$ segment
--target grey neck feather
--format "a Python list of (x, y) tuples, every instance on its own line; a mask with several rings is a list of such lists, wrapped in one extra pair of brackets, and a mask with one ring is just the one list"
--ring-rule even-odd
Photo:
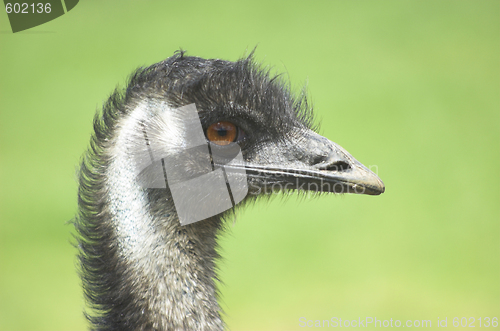
[(113, 156), (106, 172), (106, 186), (111, 227), (117, 240), (117, 262), (119, 269), (124, 270), (124, 285), (121, 291), (125, 291), (127, 297), (132, 297), (134, 301), (133, 307), (140, 315), (141, 325), (135, 325), (136, 330), (222, 330), (224, 326), (219, 313), (220, 309), (216, 300), (214, 261), (218, 256), (216, 249), (216, 238), (221, 219), (214, 218), (186, 226), (181, 226), (168, 190), (144, 190), (136, 183), (134, 166), (131, 161), (128, 152), (139, 129), (140, 121), (152, 115), (149, 110), (156, 109), (167, 112), (166, 104), (152, 106), (144, 103), (139, 105), (126, 116), (119, 120), (109, 153)]

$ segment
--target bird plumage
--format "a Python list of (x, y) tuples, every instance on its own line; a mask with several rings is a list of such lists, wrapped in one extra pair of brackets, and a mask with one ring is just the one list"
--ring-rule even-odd
[[(101, 113), (96, 114), (90, 147), (81, 164), (79, 194), (79, 214), (75, 223), (79, 236), (81, 274), (85, 295), (91, 309), (88, 317), (94, 330), (223, 330), (224, 326), (217, 301), (216, 278), (217, 240), (225, 225), (224, 218), (232, 213), (232, 209), (199, 222), (181, 226), (169, 188), (143, 188), (138, 181), (131, 155), (143, 141), (143, 123), (155, 123), (157, 135), (149, 138), (159, 141), (167, 151), (182, 147), (185, 131), (179, 109), (187, 104), (195, 104), (204, 131), (212, 123), (223, 120), (233, 123), (245, 133), (238, 143), (244, 157), (249, 189), (246, 200), (279, 190), (299, 189), (342, 193), (347, 192), (379, 194), (385, 189), (381, 181), (339, 146), (314, 132), (312, 111), (304, 94), (296, 98), (281, 76), (270, 77), (269, 71), (256, 64), (251, 55), (236, 62), (188, 57), (181, 51), (172, 57), (146, 68), (140, 68), (131, 77), (124, 91), (116, 90), (107, 101)], [(157, 120), (160, 113), (163, 120)]]

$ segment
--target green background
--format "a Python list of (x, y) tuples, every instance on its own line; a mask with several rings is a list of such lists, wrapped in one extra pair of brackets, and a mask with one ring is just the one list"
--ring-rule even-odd
[(400, 321), (430, 319), (435, 329), (437, 320), (447, 317), (450, 330), (453, 317), (477, 318), (492, 317), (500, 317), (500, 1), (390, 1), (260, 2), (162, 1), (81, 1), (72, 11), (55, 20), (29, 30), (12, 34), (6, 14), (0, 12), (0, 330), (85, 330), (83, 297), (75, 267), (76, 248), (71, 246), (73, 229), (68, 223), (77, 212), (77, 164), (90, 139), (92, 117), (118, 83), (122, 85), (135, 67), (156, 63), (183, 47), (189, 55), (236, 60), (257, 45), (256, 59), (288, 75), (297, 89), (307, 82), (321, 127), (321, 134), (340, 144), (365, 165), (372, 165), (386, 185), (386, 193), (377, 197), (348, 195), (263, 200), (239, 214), (231, 232), (222, 240), (221, 289), (225, 320), (232, 330), (300, 330), (299, 317), (309, 320), (374, 318)]

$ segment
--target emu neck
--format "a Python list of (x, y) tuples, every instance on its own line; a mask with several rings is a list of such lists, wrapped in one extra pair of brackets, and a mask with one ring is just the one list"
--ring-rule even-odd
[(127, 142), (127, 124), (120, 130), (114, 145), (113, 158), (107, 171), (108, 208), (111, 216), (110, 225), (117, 243), (116, 252), (117, 277), (121, 278), (121, 286), (113, 297), (124, 302), (116, 302), (115, 306), (125, 307), (121, 313), (114, 316), (116, 326), (123, 330), (223, 330), (223, 323), (220, 317), (220, 309), (216, 300), (214, 261), (219, 256), (216, 252), (216, 239), (221, 219), (213, 218), (185, 226), (180, 225), (168, 188), (146, 190), (139, 187), (134, 178), (134, 170), (126, 156)]

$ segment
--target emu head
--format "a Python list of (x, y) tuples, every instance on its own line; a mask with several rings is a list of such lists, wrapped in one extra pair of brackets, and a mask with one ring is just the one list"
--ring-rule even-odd
[[(250, 57), (234, 62), (187, 57), (180, 53), (143, 71), (139, 70), (132, 79), (127, 91), (125, 105), (130, 109), (129, 116), (135, 116), (134, 126), (129, 128), (127, 151), (135, 161), (135, 174), (144, 188), (166, 188), (171, 190), (181, 222), (187, 224), (221, 213), (243, 200), (278, 191), (296, 190), (377, 195), (384, 192), (384, 184), (375, 174), (355, 159), (343, 148), (314, 131), (312, 110), (308, 105), (304, 92), (297, 99), (290, 91), (289, 85), (279, 76), (270, 77), (269, 71), (261, 68)], [(199, 182), (195, 179), (214, 171), (219, 171), (210, 181), (208, 177)]]

